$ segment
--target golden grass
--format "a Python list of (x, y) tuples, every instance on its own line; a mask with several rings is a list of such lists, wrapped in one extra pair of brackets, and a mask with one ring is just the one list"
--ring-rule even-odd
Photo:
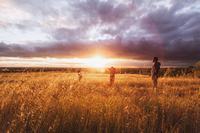
[(112, 87), (108, 87), (108, 81), (109, 75), (103, 74), (86, 74), (81, 82), (77, 82), (77, 74), (55, 73), (50, 73), (4, 74), (0, 74), (0, 132), (28, 132), (43, 133), (48, 132), (83, 133), (141, 133), (143, 132), (154, 133), (158, 132), (169, 133), (175, 132), (196, 133), (200, 132), (200, 79), (194, 78), (160, 78), (159, 93), (154, 93), (151, 88), (151, 82), (150, 77), (139, 75), (117, 75), (116, 84)]

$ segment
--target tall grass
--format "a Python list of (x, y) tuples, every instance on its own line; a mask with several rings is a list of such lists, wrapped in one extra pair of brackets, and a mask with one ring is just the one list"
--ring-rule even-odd
[(167, 133), (175, 132), (186, 133), (198, 133), (200, 130), (200, 79), (194, 78), (164, 78), (160, 79), (159, 89), (158, 93), (154, 93), (151, 88), (151, 82), (150, 77), (138, 75), (117, 75), (117, 79), (116, 84), (112, 87), (108, 87), (108, 75), (100, 74), (90, 74), (84, 75), (83, 81), (77, 83), (77, 75), (73, 74), (59, 73), (29, 73), (25, 74), (0, 74), (0, 132), (14, 132), (12, 133), (24, 132), (43, 133), (48, 132), (83, 133), (139, 133), (143, 132), (152, 133), (160, 132)]

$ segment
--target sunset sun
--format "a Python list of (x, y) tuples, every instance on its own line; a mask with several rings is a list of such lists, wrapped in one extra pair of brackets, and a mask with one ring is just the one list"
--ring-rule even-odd
[(103, 57), (98, 55), (99, 56), (96, 56), (89, 58), (84, 61), (84, 64), (88, 67), (98, 68), (102, 68), (105, 67), (108, 62), (106, 59), (106, 58)]

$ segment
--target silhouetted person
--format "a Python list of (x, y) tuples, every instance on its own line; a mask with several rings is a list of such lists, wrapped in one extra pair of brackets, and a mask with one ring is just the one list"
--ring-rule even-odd
[(114, 67), (110, 67), (112, 68), (109, 68), (110, 78), (110, 85), (111, 87), (114, 83), (115, 79), (116, 69)]
[(81, 70), (78, 70), (78, 74), (77, 72), (78, 76), (78, 81), (80, 82), (81, 81), (83, 76), (82, 75)]
[(161, 64), (162, 63), (158, 62), (158, 57), (154, 57), (153, 59), (153, 63), (151, 73), (151, 75), (153, 83), (153, 89), (157, 89), (158, 80), (159, 74), (159, 72)]

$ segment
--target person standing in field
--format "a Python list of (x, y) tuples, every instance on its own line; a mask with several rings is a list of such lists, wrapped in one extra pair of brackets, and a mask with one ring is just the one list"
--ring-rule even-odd
[(109, 67), (110, 79), (110, 86), (112, 86), (113, 85), (115, 80), (116, 68), (113, 67), (113, 65), (110, 69)]
[(77, 72), (78, 76), (78, 81), (80, 82), (81, 81), (83, 76), (80, 69), (79, 71), (78, 69), (78, 74)]
[(151, 75), (153, 83), (153, 89), (157, 89), (158, 80), (159, 74), (159, 72), (161, 64), (162, 63), (158, 62), (158, 57), (154, 57), (153, 59), (153, 63), (151, 73)]

